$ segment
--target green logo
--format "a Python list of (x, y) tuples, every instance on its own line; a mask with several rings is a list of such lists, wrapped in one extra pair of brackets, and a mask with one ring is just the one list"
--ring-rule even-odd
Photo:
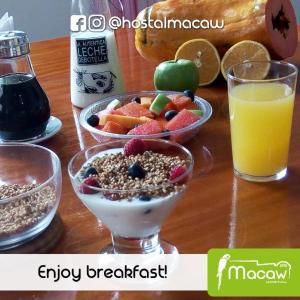
[(300, 273), (300, 250), (296, 249), (211, 249), (208, 254), (208, 292), (210, 296), (300, 296), (300, 287), (299, 283)]

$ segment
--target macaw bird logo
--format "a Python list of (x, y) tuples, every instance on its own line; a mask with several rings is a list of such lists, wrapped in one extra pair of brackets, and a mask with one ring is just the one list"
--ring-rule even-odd
[(231, 256), (229, 254), (225, 254), (219, 261), (218, 268), (217, 276), (218, 280), (218, 290), (220, 290), (222, 282), (222, 276), (224, 269), (225, 269), (228, 262)]

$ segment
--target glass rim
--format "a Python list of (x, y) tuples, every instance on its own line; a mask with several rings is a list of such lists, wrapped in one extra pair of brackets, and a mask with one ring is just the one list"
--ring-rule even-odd
[[(194, 159), (192, 153), (185, 147), (178, 143), (161, 139), (141, 139), (147, 141), (151, 141), (166, 144), (179, 148), (184, 154), (188, 156), (189, 160), (185, 160), (189, 163), (186, 167), (186, 171), (174, 180), (170, 181), (170, 184), (175, 184), (181, 181), (192, 173), (194, 165)], [(133, 193), (131, 192), (137, 193), (160, 189), (163, 185), (156, 185), (150, 186), (146, 188), (130, 189), (119, 189), (107, 188), (95, 187), (88, 185), (83, 182), (80, 183), (88, 188), (98, 192), (115, 193)], [(95, 145), (84, 149), (75, 154), (71, 159), (68, 164), (68, 173), (72, 181), (75, 181), (77, 176), (80, 169), (79, 169), (74, 176), (73, 174), (72, 166), (76, 158), (85, 153), (98, 147), (103, 147), (108, 146), (112, 144), (116, 144), (118, 142), (125, 143), (129, 140), (116, 139), (116, 140), (100, 144)], [(81, 165), (83, 166), (86, 162)]]
[(2, 199), (0, 199), (0, 204), (4, 204), (30, 195), (40, 190), (49, 184), (57, 175), (60, 170), (61, 165), (60, 160), (57, 154), (53, 151), (45, 147), (38, 145), (34, 144), (22, 143), (0, 143), (0, 148), (9, 147), (20, 147), (37, 148), (49, 153), (52, 159), (54, 158), (55, 164), (55, 168), (52, 175), (46, 180), (42, 183), (33, 189), (24, 193), (11, 197), (7, 197)]
[[(266, 61), (260, 60), (247, 60), (243, 62), (235, 64), (230, 67), (226, 73), (227, 77), (227, 81), (228, 79), (240, 82), (253, 82), (251, 83), (271, 82), (283, 80), (293, 76), (296, 76), (298, 73), (298, 68), (293, 64), (285, 61), (269, 60), (264, 60)], [(235, 67), (247, 64), (248, 63), (267, 63), (270, 65), (278, 65), (287, 67), (292, 69), (293, 70), (290, 74), (276, 78), (270, 79), (244, 79), (230, 74), (230, 73)]]

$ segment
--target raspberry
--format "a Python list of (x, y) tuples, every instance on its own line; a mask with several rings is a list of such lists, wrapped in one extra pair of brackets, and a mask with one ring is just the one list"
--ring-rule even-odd
[[(170, 174), (169, 180), (172, 181), (176, 180), (179, 177), (186, 172), (186, 167), (182, 166), (175, 166), (175, 167), (171, 169)], [(177, 183), (181, 184), (185, 183), (187, 180), (187, 176), (183, 178)]]
[(130, 140), (124, 145), (124, 155), (127, 156), (133, 155), (142, 154), (145, 152), (145, 146), (142, 140), (134, 138)]
[(90, 186), (99, 188), (100, 187), (98, 183), (94, 178), (90, 177), (87, 177), (80, 186), (79, 191), (84, 194), (95, 194), (99, 192), (97, 191), (92, 189), (87, 186)]

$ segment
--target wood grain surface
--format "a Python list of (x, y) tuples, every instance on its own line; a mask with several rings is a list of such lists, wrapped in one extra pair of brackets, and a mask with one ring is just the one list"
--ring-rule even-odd
[[(212, 105), (214, 110), (212, 118), (200, 131), (197, 137), (186, 144), (195, 157), (196, 163), (193, 179), (185, 196), (178, 204), (162, 228), (161, 236), (176, 245), (181, 253), (206, 253), (210, 248), (219, 247), (300, 247), (300, 111), (299, 82), (296, 99), (290, 152), (288, 178), (279, 182), (267, 183), (251, 183), (235, 178), (233, 174), (226, 83), (220, 79), (212, 86), (198, 89), (197, 94), (208, 100)], [(53, 253), (96, 253), (111, 240), (109, 231), (83, 206), (74, 193), (67, 173), (67, 164), (71, 157), (82, 148), (96, 143), (78, 124), (78, 109), (72, 107), (70, 100), (69, 85), (69, 38), (61, 38), (32, 44), (32, 60), (38, 79), (46, 91), (51, 101), (52, 113), (63, 121), (62, 131), (50, 140), (42, 144), (56, 152), (62, 161), (63, 175), (63, 192), (59, 211), (65, 225), (65, 232)], [(88, 300), (113, 299), (209, 299), (208, 293), (176, 292), (29, 292), (0, 293), (0, 300), (14, 299)], [(135, 50), (133, 33), (126, 31), (119, 31), (117, 35), (121, 61), (121, 65), (127, 91), (154, 89), (152, 79), (155, 66), (143, 60)], [(205, 165), (202, 155), (203, 146), (209, 150), (214, 160), (213, 168), (208, 172), (199, 172)], [(288, 60), (299, 66), (300, 60), (299, 46), (296, 55)]]

